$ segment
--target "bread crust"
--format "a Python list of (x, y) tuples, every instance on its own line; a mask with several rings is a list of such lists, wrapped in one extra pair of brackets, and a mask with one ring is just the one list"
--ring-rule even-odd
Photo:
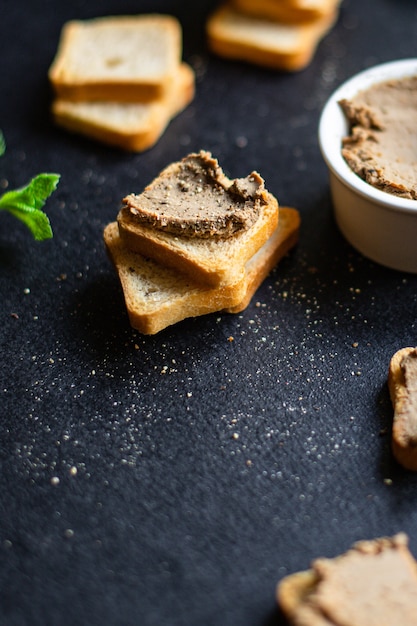
[(139, 152), (149, 149), (157, 142), (174, 116), (178, 115), (183, 109), (187, 107), (194, 97), (195, 89), (195, 79), (193, 70), (189, 65), (183, 63), (178, 67), (177, 78), (172, 84), (172, 89), (162, 98), (153, 102), (136, 104), (132, 103), (96, 102), (81, 103), (55, 99), (52, 104), (52, 115), (55, 123), (66, 129), (92, 138), (109, 145), (133, 152)]
[(257, 252), (273, 233), (278, 224), (278, 202), (272, 194), (268, 194), (268, 203), (263, 206), (261, 216), (251, 228), (226, 240), (192, 240), (182, 237), (174, 236), (136, 223), (129, 219), (125, 208), (120, 211), (117, 219), (119, 227), (119, 232), (125, 246), (132, 250), (151, 257), (163, 265), (174, 267), (180, 271), (188, 274), (198, 281), (213, 286), (217, 286), (223, 283), (233, 282), (234, 277), (243, 264)]
[[(246, 265), (242, 265), (233, 282), (220, 285), (215, 287), (197, 282), (169, 267), (161, 265), (125, 248), (123, 241), (120, 237), (116, 222), (109, 224), (104, 231), (104, 239), (107, 250), (120, 279), (131, 326), (143, 334), (154, 334), (186, 318), (198, 316), (219, 311), (230, 313), (238, 313), (248, 305), (256, 290), (272, 268), (297, 241), (300, 219), (297, 209), (283, 207), (282, 211), (282, 219), (273, 235)], [(142, 276), (148, 285), (141, 288)], [(154, 296), (146, 297), (146, 288)], [(167, 294), (162, 297), (164, 290)]]
[(232, 0), (232, 5), (239, 11), (254, 17), (259, 17), (290, 24), (299, 24), (316, 21), (333, 13), (340, 3), (340, 0), (311, 0), (307, 2), (304, 0), (281, 0), (278, 2), (275, 0), (249, 0)]
[(143, 334), (155, 334), (167, 327), (190, 317), (195, 317), (222, 310), (226, 307), (235, 305), (242, 300), (246, 290), (246, 275), (243, 267), (233, 283), (215, 287), (199, 284), (176, 272), (125, 248), (119, 236), (117, 223), (113, 222), (106, 226), (104, 233), (104, 240), (106, 248), (118, 274), (122, 287), (129, 319), (131, 326)]
[(388, 375), (388, 385), (390, 396), (394, 409), (394, 415), (391, 440), (393, 453), (397, 461), (405, 468), (413, 471), (417, 471), (417, 441), (415, 437), (417, 417), (415, 414), (411, 414), (405, 410), (409, 400), (409, 392), (407, 388), (402, 365), (404, 358), (410, 356), (416, 351), (416, 347), (404, 347), (396, 352), (392, 357), (390, 361)]
[(397, 623), (393, 617), (401, 609), (398, 624), (415, 624), (416, 610), (416, 602), (417, 564), (408, 547), (408, 536), (401, 532), (391, 537), (384, 537), (356, 542), (347, 552), (333, 558), (318, 558), (313, 561), (309, 570), (298, 572), (284, 577), (276, 586), (276, 600), (290, 623), (299, 626), (333, 626), (340, 623), (364, 624)]
[[(297, 209), (290, 207), (280, 207), (278, 225), (276, 229), (260, 251), (253, 256), (246, 264), (247, 287), (245, 296), (239, 304), (235, 306), (227, 308), (225, 312), (232, 313), (238, 313), (244, 310), (249, 304), (255, 293), (267, 276), (277, 264), (297, 243), (299, 238), (300, 221), (300, 215)], [(270, 250), (264, 250), (268, 246)]]
[[(84, 21), (73, 20), (66, 23), (62, 30), (57, 52), (49, 70), (48, 76), (56, 96), (64, 100), (79, 102), (105, 100), (124, 102), (146, 102), (164, 97), (170, 89), (175, 71), (181, 59), (182, 49), (182, 34), (179, 22), (173, 16), (153, 14), (142, 15), (102, 17)], [(126, 41), (129, 37), (137, 50), (136, 54), (140, 59), (141, 51), (146, 49), (145, 41), (146, 33), (151, 27), (157, 33), (160, 43), (159, 49), (164, 50), (163, 68), (150, 72), (142, 72), (139, 62), (132, 67), (132, 50), (126, 47)], [(119, 32), (119, 39), (106, 44), (106, 36), (113, 39)], [(95, 37), (99, 40), (94, 46), (90, 40)], [(116, 70), (125, 64), (123, 73)], [(96, 66), (95, 70), (89, 69)]]
[[(305, 68), (310, 62), (320, 41), (335, 23), (337, 16), (336, 11), (316, 21), (303, 24), (284, 24), (261, 18), (254, 18), (234, 10), (231, 6), (226, 4), (216, 9), (207, 21), (207, 34), (209, 46), (213, 52), (226, 58), (248, 62), (278, 70), (289, 71), (299, 71)], [(287, 45), (290, 37), (294, 40), (291, 45)], [(268, 31), (268, 38), (264, 35)]]

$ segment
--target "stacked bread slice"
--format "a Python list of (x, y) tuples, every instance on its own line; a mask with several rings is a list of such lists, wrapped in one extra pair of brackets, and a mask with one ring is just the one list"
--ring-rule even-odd
[(63, 27), (57, 52), (49, 71), (49, 77), (55, 96), (52, 105), (53, 120), (59, 125), (71, 131), (83, 134), (105, 143), (130, 151), (142, 151), (151, 147), (160, 137), (173, 117), (185, 108), (194, 98), (195, 80), (193, 69), (182, 61), (182, 33), (180, 24), (173, 16), (157, 14), (102, 17), (84, 21), (70, 21)]
[(131, 325), (144, 334), (154, 334), (183, 319), (220, 311), (236, 313), (244, 309), (261, 283), (274, 266), (297, 243), (300, 221), (298, 211), (288, 208), (279, 208), (276, 198), (265, 189), (263, 180), (255, 171), (243, 179), (229, 179), (209, 152), (200, 151), (166, 167), (140, 195), (130, 194), (124, 200), (116, 221), (108, 224), (104, 231), (105, 244), (119, 276)]
[(241, 60), (283, 71), (298, 71), (305, 68), (311, 61), (319, 43), (332, 27), (337, 19), (341, 0), (228, 0), (216, 9), (209, 18), (207, 24), (207, 33), (208, 43), (213, 52), (230, 59)]

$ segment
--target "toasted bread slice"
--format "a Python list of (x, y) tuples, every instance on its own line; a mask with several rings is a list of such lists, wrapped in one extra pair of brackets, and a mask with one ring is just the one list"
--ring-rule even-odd
[(256, 18), (237, 11), (230, 4), (224, 4), (214, 11), (207, 21), (207, 37), (209, 46), (214, 53), (229, 59), (244, 61), (282, 71), (300, 71), (310, 63), (320, 41), (335, 23), (337, 16), (336, 11), (322, 18), (311, 22), (299, 24), (286, 24), (262, 18)]
[(119, 235), (116, 222), (109, 224), (104, 230), (104, 239), (107, 249), (119, 276), (131, 325), (144, 334), (154, 334), (166, 327), (187, 318), (220, 311), (235, 313), (242, 311), (249, 303), (256, 290), (279, 259), (296, 243), (299, 223), (298, 213), (295, 209), (283, 208), (280, 223), (270, 239), (241, 270), (235, 283), (214, 287), (199, 284), (174, 269), (165, 267), (125, 248)]
[[(246, 179), (236, 179), (232, 181), (225, 176), (210, 153), (201, 151), (167, 167), (161, 173), (145, 190), (141, 195), (134, 198), (137, 206), (147, 203), (162, 208), (159, 215), (155, 215), (155, 221), (159, 219), (159, 227), (138, 221), (135, 208), (125, 205), (120, 211), (117, 218), (120, 234), (125, 247), (154, 259), (163, 265), (173, 267), (182, 272), (189, 274), (195, 281), (215, 286), (225, 283), (234, 283), (244, 265), (262, 246), (269, 238), (277, 226), (278, 220), (278, 203), (275, 197), (264, 189), (262, 180), (262, 189), (253, 201), (245, 202), (244, 197), (229, 190), (239, 185), (238, 180), (246, 182), (256, 177), (261, 180), (258, 174), (253, 173)], [(194, 212), (200, 222), (195, 222), (195, 228), (214, 227), (218, 223), (227, 230), (229, 226), (228, 218), (236, 212), (237, 218), (245, 213), (241, 206), (252, 208), (256, 205), (258, 211), (256, 220), (244, 229), (227, 237), (196, 233), (196, 236), (177, 235), (171, 232), (165, 232), (163, 222), (165, 218), (160, 190), (162, 186), (171, 194), (184, 183), (184, 169), (195, 158), (210, 167), (213, 162), (216, 172), (216, 179), (209, 175), (202, 186), (199, 178), (187, 182), (187, 192), (178, 192), (185, 195), (184, 204)], [(210, 220), (212, 206), (225, 208), (224, 212)], [(173, 210), (180, 212), (180, 207), (176, 203), (177, 196), (173, 196)], [(202, 169), (202, 177), (209, 170)]]
[(246, 294), (246, 278), (243, 266), (234, 283), (215, 288), (198, 284), (185, 275), (178, 273), (176, 269), (164, 267), (152, 260), (125, 248), (119, 234), (117, 223), (113, 222), (104, 229), (104, 240), (109, 254), (118, 273), (122, 287), (129, 319), (132, 327), (144, 334), (154, 334), (169, 326), (189, 317), (199, 316), (221, 310), (239, 303)]
[(179, 67), (177, 73), (177, 78), (172, 84), (170, 91), (157, 100), (145, 103), (85, 102), (74, 102), (58, 99), (52, 102), (52, 115), (56, 124), (70, 131), (79, 133), (97, 140), (103, 143), (118, 147), (124, 150), (135, 152), (143, 151), (153, 146), (161, 136), (172, 118), (182, 111), (192, 100), (194, 96), (194, 74), (191, 68), (183, 62)]
[(404, 532), (390, 537), (385, 537), (357, 542), (345, 553), (332, 559), (320, 558), (313, 562), (310, 570), (289, 575), (283, 578), (277, 586), (276, 595), (278, 603), (291, 624), (297, 625), (332, 626), (336, 624), (354, 624), (358, 626), (389, 624), (401, 624), (401, 626), (415, 626), (417, 611), (417, 564), (408, 548), (408, 537)]
[(59, 99), (78, 101), (104, 100), (123, 102), (142, 102), (162, 98), (170, 88), (182, 56), (182, 31), (177, 19), (167, 15), (150, 14), (146, 15), (118, 16), (102, 17), (84, 21), (75, 20), (66, 23), (63, 28), (57, 52), (49, 71), (49, 78), (56, 95)]
[(397, 351), (390, 360), (388, 378), (388, 384), (390, 395), (394, 409), (394, 417), (392, 431), (392, 448), (394, 456), (401, 465), (410, 470), (417, 471), (417, 347), (406, 347)]
[(232, 4), (234, 8), (242, 13), (255, 17), (268, 19), (289, 24), (299, 24), (318, 20), (332, 14), (337, 8), (341, 0), (241, 0), (232, 0)]
[(277, 228), (268, 240), (262, 247), (246, 264), (246, 276), (247, 286), (245, 296), (239, 304), (225, 310), (230, 313), (238, 313), (242, 311), (247, 307), (258, 288), (270, 272), (285, 255), (297, 244), (299, 236), (300, 220), (299, 212), (295, 208), (285, 207), (280, 207), (279, 212), (279, 219)]

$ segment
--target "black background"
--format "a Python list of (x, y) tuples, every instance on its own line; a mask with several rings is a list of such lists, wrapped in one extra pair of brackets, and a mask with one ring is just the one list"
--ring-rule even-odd
[[(394, 463), (390, 449), (391, 406), (386, 383), (389, 360), (398, 348), (416, 344), (417, 277), (380, 267), (357, 254), (340, 236), (333, 219), (326, 169), (317, 144), (317, 126), (322, 105), (339, 83), (372, 64), (417, 55), (417, 10), (414, 0), (344, 0), (337, 25), (321, 44), (311, 65), (301, 73), (285, 74), (213, 57), (207, 50), (203, 23), (216, 3), (191, 1), (75, 0), (1, 0), (0, 122), (8, 147), (0, 162), (0, 185), (15, 189), (43, 170), (61, 173), (60, 186), (45, 206), (54, 230), (54, 239), (36, 244), (24, 226), (5, 213), (0, 215), (0, 624), (63, 625), (271, 626), (286, 623), (275, 606), (275, 585), (284, 575), (308, 567), (313, 557), (338, 555), (357, 540), (406, 531), (417, 555), (417, 478)], [(115, 218), (123, 195), (140, 191), (167, 164), (199, 148), (212, 151), (228, 174), (239, 177), (258, 169), (282, 205), (296, 206), (303, 217), (299, 245), (268, 277), (245, 312), (237, 316), (216, 314), (185, 321), (153, 337), (143, 337), (129, 327), (120, 286), (103, 247), (102, 228)], [(172, 122), (156, 147), (140, 155), (125, 154), (53, 127), (49, 112), (51, 97), (47, 76), (63, 24), (67, 19), (154, 11), (178, 15), (184, 30), (184, 57), (197, 71), (196, 100)]]

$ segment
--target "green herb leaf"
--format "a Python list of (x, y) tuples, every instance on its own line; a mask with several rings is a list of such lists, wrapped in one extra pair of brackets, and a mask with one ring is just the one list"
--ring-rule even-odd
[(46, 200), (53, 192), (57, 187), (60, 177), (58, 174), (54, 174), (42, 173), (32, 179), (28, 185), (20, 189), (9, 191), (0, 196), (0, 209), (6, 210), (24, 223), (30, 230), (36, 240), (43, 240), (53, 237), (52, 229), (47, 215), (41, 210)]
[(6, 145), (4, 136), (1, 130), (0, 133), (0, 156), (3, 156), (5, 152), (6, 148)]

